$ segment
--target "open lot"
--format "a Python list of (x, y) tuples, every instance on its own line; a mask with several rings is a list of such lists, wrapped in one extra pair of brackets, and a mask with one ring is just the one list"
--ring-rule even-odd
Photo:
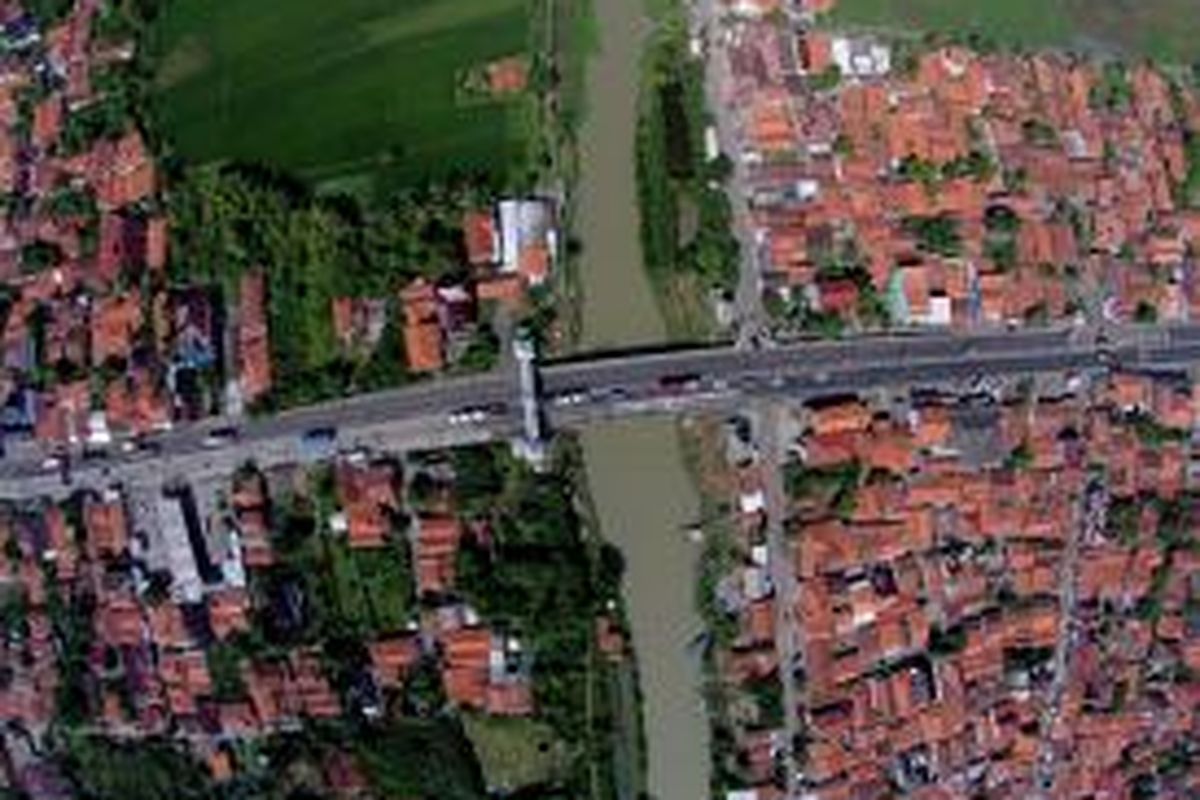
[(1195, 0), (969, 0), (839, 0), (834, 16), (836, 22), (872, 26), (916, 28), (948, 32), (978, 32), (1003, 42), (1037, 46), (1054, 46), (1114, 52), (1129, 56), (1147, 56), (1162, 60), (1189, 63), (1200, 59), (1200, 16), (1195, 13)]
[(556, 737), (553, 729), (543, 723), (528, 719), (491, 717), (479, 715), (464, 716), (464, 727), (480, 761), (486, 783), (490, 789), (506, 794), (525, 787), (551, 782), (562, 775), (566, 766), (566, 754), (564, 746)]
[(166, 6), (154, 40), (160, 64), (158, 82), (162, 119), (179, 152), (196, 161), (236, 159), (264, 162), (292, 169), (315, 181), (342, 178), (367, 171), (394, 156), (390, 168), (413, 177), (452, 171), (498, 171), (513, 164), (523, 151), (524, 103), (456, 103), (456, 80), (467, 67), (526, 50), (530, 39), (527, 0), (290, 0), (285, 14), (276, 0), (248, 0), (214, 3), (209, 0), (177, 0)]

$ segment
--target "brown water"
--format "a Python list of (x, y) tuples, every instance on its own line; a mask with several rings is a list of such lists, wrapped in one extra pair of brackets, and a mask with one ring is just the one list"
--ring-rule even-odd
[(642, 11), (643, 0), (592, 0), (599, 28), (599, 52), (588, 61), (587, 109), (581, 133), (581, 176), (578, 199), (578, 232), (582, 240), (581, 280), (583, 291), (583, 318), (582, 349), (611, 348), (664, 341), (666, 332), (643, 266), (639, 237), (634, 159), (634, 144), (641, 53), (647, 27)]
[(627, 561), (625, 587), (640, 675), (648, 750), (648, 789), (655, 800), (700, 800), (709, 796), (709, 758), (707, 718), (701, 694), (699, 662), (688, 647), (703, 627), (694, 604), (698, 547), (686, 538), (684, 529), (698, 517), (699, 500), (683, 464), (674, 420), (644, 419), (604, 423), (585, 430), (582, 439), (592, 494), (606, 538), (621, 548)]

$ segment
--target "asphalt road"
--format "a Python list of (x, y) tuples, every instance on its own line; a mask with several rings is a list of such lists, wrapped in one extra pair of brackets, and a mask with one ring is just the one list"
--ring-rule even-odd
[[(746, 396), (783, 395), (796, 399), (866, 390), (877, 386), (926, 385), (966, 381), (987, 376), (1099, 369), (1121, 366), (1136, 369), (1178, 369), (1200, 364), (1200, 327), (1130, 327), (1109, 329), (1102, 337), (1090, 329), (1072, 328), (975, 334), (933, 334), (803, 342), (759, 350), (728, 347), (614, 355), (544, 365), (540, 374), (550, 424), (568, 428), (592, 420), (639, 413), (673, 413), (692, 408), (737, 406)], [(331, 427), (337, 430), (336, 447), (386, 446), (398, 449), (445, 446), (513, 435), (519, 430), (520, 412), (516, 373), (441, 379), (240, 422), (236, 436), (215, 439), (212, 433), (232, 423), (217, 419), (160, 434), (151, 450), (112, 449), (98, 461), (66, 460), (69, 469), (55, 470), (44, 463), (44, 454), (20, 454), (0, 461), (0, 497), (19, 498), (117, 482), (138, 482), (229, 472), (249, 459), (268, 464), (302, 459), (308, 454), (301, 441), (306, 431)], [(463, 410), (475, 410), (474, 419), (461, 419)]]

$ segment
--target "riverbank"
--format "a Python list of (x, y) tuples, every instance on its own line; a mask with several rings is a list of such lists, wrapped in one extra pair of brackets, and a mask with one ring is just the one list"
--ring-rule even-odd
[(626, 561), (625, 592), (644, 701), (643, 713), (648, 749), (647, 767), (649, 792), (657, 800), (694, 800), (709, 796), (709, 761), (708, 722), (701, 692), (700, 661), (693, 645), (703, 626), (694, 606), (698, 550), (685, 536), (685, 529), (698, 518), (699, 498), (684, 468), (675, 422), (668, 420), (638, 420), (601, 425), (587, 430), (581, 438), (587, 465), (590, 490), (606, 538), (621, 549)]

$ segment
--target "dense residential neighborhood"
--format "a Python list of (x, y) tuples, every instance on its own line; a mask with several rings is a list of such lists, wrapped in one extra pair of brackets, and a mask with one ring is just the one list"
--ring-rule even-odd
[(956, 327), (1036, 324), (1071, 318), (1150, 321), (1188, 320), (1200, 297), (1189, 254), (1198, 234), (1195, 132), (1200, 125), (1200, 105), (1189, 80), (1149, 63), (1105, 63), (1057, 53), (978, 53), (959, 45), (937, 45), (838, 32), (771, 13), (775, 3), (731, 6), (743, 18), (723, 29), (712, 58), (727, 66), (718, 92), (736, 135), (737, 188), (748, 200), (753, 246), (764, 273), (769, 306), (781, 320), (817, 329), (831, 318), (861, 330), (886, 325)]
[(0, 0), (0, 797), (16, 800), (858, 800), (862, 798), (1192, 798), (1200, 795), (1200, 367), (1200, 75), (1199, 24), (1159, 0), (1092, 0), (1087, 15), (1035, 0), (757, 0), (290, 1)]
[[(284, 466), (265, 473), (248, 464), (226, 483), (176, 485), (162, 492), (115, 486), (100, 493), (81, 491), (61, 504), (35, 500), (5, 505), (0, 516), (6, 558), (2, 577), (5, 632), (0, 708), (13, 736), (4, 736), (5, 785), (42, 798), (41, 787), (66, 782), (59, 756), (45, 751), (57, 725), (72, 724), (114, 741), (171, 740), (209, 768), (207, 782), (249, 785), (270, 778), (258, 756), (278, 736), (291, 736), (320, 724), (365, 726), (365, 736), (450, 713), (527, 720), (514, 734), (559, 743), (570, 725), (591, 725), (577, 688), (561, 682), (586, 669), (591, 646), (598, 664), (624, 659), (620, 622), (601, 601), (605, 590), (589, 570), (560, 482), (528, 473), (501, 450), (482, 448), (471, 451), (415, 453), (405, 460), (358, 451), (324, 463)], [(322, 745), (339, 770), (316, 778), (311, 788), (354, 793), (383, 780), (356, 743), (334, 737)], [(515, 601), (497, 593), (496, 582), (525, 582), (527, 593), (561, 594), (583, 641), (569, 646), (548, 644), (539, 600)], [(570, 571), (503, 558), (504, 547), (525, 548), (525, 558), (544, 545), (575, 553)], [(583, 766), (561, 764), (534, 775), (532, 781), (571, 782)], [(532, 502), (545, 508), (546, 518), (507, 510)], [(470, 783), (471, 761), (445, 765)], [(422, 786), (451, 785), (456, 777), (431, 775)]]
[[(1185, 797), (1196, 790), (1196, 775), (1176, 766), (1194, 743), (1198, 692), (1196, 515), (1191, 436), (1196, 410), (1193, 385), (1120, 373), (1101, 385), (997, 386), (993, 396), (843, 398), (808, 406), (784, 422), (790, 453), (782, 468), (792, 561), (770, 564), (763, 499), (770, 465), (731, 428), (730, 490), (735, 493), (734, 570), (719, 586), (720, 609), (736, 627), (716, 665), (721, 681), (759, 698), (757, 717), (729, 710), (735, 735), (720, 771), (735, 797), (783, 797), (792, 773), (807, 797), (856, 797), (896, 790), (924, 797), (966, 796), (979, 791), (1022, 797), (1052, 786), (1055, 796), (1122, 795), (1153, 785), (1158, 796)], [(761, 681), (791, 683), (797, 707), (783, 708), (783, 689), (763, 690)], [(787, 636), (797, 643), (793, 662), (781, 659)], [(791, 740), (784, 718), (795, 713), (799, 738)], [(791, 606), (778, 617), (773, 602)]]
[[(140, 437), (218, 412), (235, 416), (262, 405), (277, 393), (278, 359), (284, 332), (272, 329), (290, 299), (277, 296), (279, 263), (254, 264), (219, 286), (196, 282), (191, 252), (169, 253), (171, 192), (125, 104), (135, 53), (130, 42), (96, 37), (107, 12), (97, 2), (82, 2), (42, 37), (32, 19), (10, 3), (4, 23), (4, 148), (5, 234), (0, 246), (0, 278), (6, 286), (3, 329), (5, 430), (10, 438), (26, 435), (64, 448), (106, 446), (114, 441)], [(385, 351), (395, 362), (391, 374), (435, 372), (464, 361), (475, 368), (494, 365), (502, 344), (491, 331), (493, 312), (506, 315), (511, 329), (530, 289), (545, 283), (559, 257), (556, 211), (551, 199), (505, 199), (462, 215), (461, 265), (447, 264), (442, 274), (385, 287), (391, 294), (330, 297), (328, 329), (347, 360), (369, 359), (394, 324), (402, 333), (402, 347)]]

